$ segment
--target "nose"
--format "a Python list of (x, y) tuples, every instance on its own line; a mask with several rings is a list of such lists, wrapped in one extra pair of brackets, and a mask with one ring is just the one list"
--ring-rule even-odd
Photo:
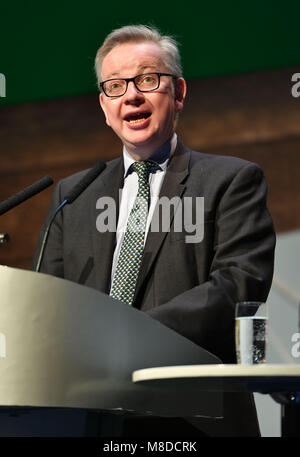
[(125, 98), (125, 103), (128, 104), (133, 104), (138, 106), (143, 103), (145, 99), (144, 94), (137, 89), (134, 84), (132, 80), (128, 84), (127, 90), (124, 96)]

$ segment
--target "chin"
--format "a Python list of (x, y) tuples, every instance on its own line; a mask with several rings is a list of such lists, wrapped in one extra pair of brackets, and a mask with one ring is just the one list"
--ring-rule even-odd
[(147, 147), (151, 147), (151, 146), (155, 147), (156, 142), (151, 135), (142, 135), (138, 136), (138, 135), (132, 138), (128, 138), (127, 141), (124, 141), (125, 146), (127, 143), (128, 147), (130, 147), (136, 149), (134, 148)]

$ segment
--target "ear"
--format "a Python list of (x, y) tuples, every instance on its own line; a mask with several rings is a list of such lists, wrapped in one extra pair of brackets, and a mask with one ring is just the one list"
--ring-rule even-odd
[(101, 92), (99, 95), (99, 102), (101, 107), (103, 111), (105, 116), (106, 122), (107, 125), (110, 126), (109, 119), (108, 121), (107, 111), (105, 105), (105, 101), (103, 93)]
[(178, 113), (182, 111), (185, 98), (186, 94), (186, 83), (184, 79), (180, 77), (176, 79), (175, 84), (175, 112)]

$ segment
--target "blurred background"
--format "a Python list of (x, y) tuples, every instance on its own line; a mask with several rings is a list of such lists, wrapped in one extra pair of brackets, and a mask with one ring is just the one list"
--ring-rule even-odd
[[(117, 2), (89, 0), (84, 2), (21, 0), (14, 2), (2, 2), (0, 9), (0, 73), (5, 77), (6, 87), (0, 91), (0, 202), (46, 175), (52, 176), (55, 181), (94, 164), (99, 159), (107, 160), (119, 156), (122, 150), (120, 142), (106, 125), (98, 103), (98, 94), (93, 67), (96, 51), (111, 30), (127, 24), (141, 23), (157, 26), (162, 32), (173, 35), (180, 43), (184, 74), (188, 84), (187, 100), (178, 125), (178, 134), (187, 145), (202, 152), (236, 156), (258, 163), (263, 169), (269, 185), (268, 204), (274, 220), (281, 254), (277, 261), (285, 257), (285, 267), (276, 267), (271, 297), (295, 311), (299, 298), (299, 277), (300, 183), (300, 98), (292, 78), (295, 73), (300, 73), (299, 1), (263, 1), (259, 0), (202, 2), (197, 1), (147, 2)], [(1, 216), (0, 232), (9, 232), (11, 241), (0, 248), (0, 263), (19, 268), (30, 268), (39, 233), (46, 214), (53, 187)], [(280, 361), (288, 354), (281, 348), (280, 353), (273, 353), (270, 361)], [(266, 433), (277, 434), (279, 418), (276, 427)]]

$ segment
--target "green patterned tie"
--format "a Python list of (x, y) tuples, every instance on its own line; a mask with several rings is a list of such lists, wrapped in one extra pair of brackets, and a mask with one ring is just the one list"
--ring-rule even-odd
[(149, 202), (150, 198), (150, 189), (148, 179), (150, 169), (157, 167), (157, 163), (147, 161), (141, 162), (133, 162), (132, 167), (138, 176), (138, 192), (128, 219), (126, 230), (122, 243), (117, 265), (114, 276), (110, 296), (121, 301), (131, 305), (133, 301), (134, 297), (137, 280), (143, 254), (145, 233)]

